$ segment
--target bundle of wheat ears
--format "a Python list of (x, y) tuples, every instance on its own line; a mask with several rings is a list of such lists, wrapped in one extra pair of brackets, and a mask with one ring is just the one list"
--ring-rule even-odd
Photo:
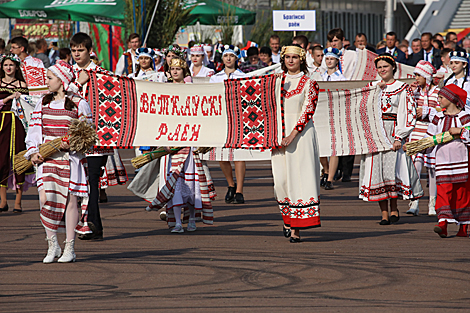
[(154, 150), (152, 151), (141, 155), (132, 159), (131, 162), (134, 168), (138, 169), (142, 167), (148, 163), (161, 157), (171, 153), (175, 153), (182, 149), (184, 147), (171, 147), (168, 149), (163, 148), (165, 147), (161, 147)]
[[(87, 122), (83, 120), (73, 119), (68, 131), (68, 138), (70, 146), (70, 150), (82, 153), (86, 152), (96, 144), (98, 137), (94, 128), (93, 124)], [(60, 151), (60, 146), (64, 137), (64, 136), (42, 144), (39, 147), (39, 153), (44, 159), (51, 156), (56, 152)], [(25, 172), (33, 166), (32, 162), (24, 157), (27, 150), (25, 150), (14, 156), (13, 163), (13, 167), (16, 174), (21, 174)]]
[[(406, 143), (406, 154), (410, 156), (421, 152), (426, 149), (440, 144), (444, 144), (461, 137), (458, 135), (452, 136), (447, 130), (446, 132), (440, 133), (431, 137), (424, 138), (417, 141)], [(470, 130), (470, 126), (465, 126), (464, 129)]]

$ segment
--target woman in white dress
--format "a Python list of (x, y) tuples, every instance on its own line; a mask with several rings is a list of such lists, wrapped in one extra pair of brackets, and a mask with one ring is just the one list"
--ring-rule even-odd
[[(397, 208), (397, 197), (410, 200), (422, 197), (423, 193), (417, 172), (410, 157), (406, 155), (401, 147), (416, 125), (416, 105), (412, 91), (408, 84), (395, 80), (393, 76), (397, 68), (395, 61), (389, 54), (382, 54), (375, 59), (375, 64), (382, 80), (371, 83), (372, 87), (378, 85), (382, 90), (381, 98), (379, 104), (382, 116), (385, 133), (392, 146), (391, 150), (362, 156), (360, 171), (360, 192), (359, 197), (365, 201), (378, 201), (382, 214), (380, 225), (388, 225), (399, 221), (399, 212)], [(390, 201), (390, 216), (388, 205)]]
[[(228, 184), (228, 190), (225, 197), (225, 203), (244, 204), (243, 188), (246, 169), (246, 161), (234, 161), (235, 167), (236, 184), (234, 180), (230, 161), (220, 161), (219, 164), (226, 179)], [(238, 60), (240, 53), (239, 49), (232, 45), (226, 45), (220, 47), (222, 55), (222, 60), (224, 65), (224, 69), (210, 78), (210, 83), (215, 83), (222, 82), (228, 79), (244, 78), (248, 76), (238, 68)]]
[(284, 82), (282, 90), (284, 117), (283, 121), (285, 132), (279, 148), (272, 150), (272, 166), (275, 196), (284, 222), (283, 231), (285, 237), (290, 238), (291, 243), (300, 242), (300, 229), (304, 229), (321, 226), (319, 205), (320, 199), (320, 180), (318, 175), (320, 171), (319, 154), (316, 133), (312, 118), (317, 104), (319, 88), (316, 82), (308, 77), (308, 71), (306, 63), (306, 51), (299, 46), (286, 46), (281, 50), (281, 63), (284, 74)]
[(215, 71), (205, 66), (209, 64), (209, 61), (207, 55), (204, 49), (203, 45), (198, 44), (193, 46), (190, 50), (191, 60), (191, 64), (190, 68), (191, 76), (196, 77), (210, 77), (214, 75)]

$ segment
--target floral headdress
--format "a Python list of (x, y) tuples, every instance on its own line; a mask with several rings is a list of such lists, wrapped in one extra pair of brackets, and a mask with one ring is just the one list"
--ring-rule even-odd
[(174, 44), (176, 45), (171, 45), (164, 51), (165, 57), (167, 56), (169, 52), (173, 52), (174, 53), (179, 57), (183, 59), (186, 59), (186, 50), (182, 48), (178, 45)]
[(20, 58), (17, 55), (13, 54), (4, 55), (6, 54), (0, 54), (0, 62), (3, 62), (4, 59), (8, 59), (13, 61), (17, 63), (21, 63), (21, 62)]

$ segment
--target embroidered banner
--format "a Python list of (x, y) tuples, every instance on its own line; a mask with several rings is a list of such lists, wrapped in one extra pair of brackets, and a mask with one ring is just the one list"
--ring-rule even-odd
[[(375, 65), (375, 58), (379, 55), (366, 49), (357, 51), (357, 62), (351, 80), (375, 80), (379, 79)], [(394, 76), (397, 79), (410, 78), (414, 78), (414, 73), (413, 75), (414, 67), (400, 63), (397, 63), (397, 70)]]
[[(281, 104), (280, 97), (281, 79), (271, 76), (267, 76), (229, 80), (224, 83), (204, 84), (169, 84), (140, 81), (90, 72), (89, 99), (100, 140), (100, 145), (124, 147), (139, 146), (193, 146), (230, 147), (248, 149), (268, 149), (274, 146), (282, 139)], [(363, 154), (371, 153), (390, 149), (390, 144), (384, 134), (378, 103), (380, 92), (376, 87), (370, 88), (366, 87), (348, 90), (339, 90), (341, 82), (321, 83), (320, 88), (329, 88), (320, 94), (314, 118), (315, 127), (318, 134), (321, 156)], [(227, 160), (236, 159), (235, 154), (228, 149)]]
[(380, 94), (380, 89), (376, 86), (374, 87), (366, 87), (349, 90), (327, 90), (319, 94), (319, 99), (313, 119), (318, 136), (318, 140), (320, 152), (320, 156), (327, 156), (358, 155), (390, 150), (391, 144), (385, 134), (381, 117), (381, 112), (378, 105)]
[(277, 145), (281, 138), (280, 128), (277, 124), (277, 103), (280, 103), (280, 81), (272, 76), (267, 76), (230, 80), (227, 86), (223, 83), (211, 84), (169, 84), (137, 81), (127, 78), (106, 75), (90, 72), (89, 97), (101, 146), (117, 146), (121, 147), (140, 146), (195, 146), (226, 147), (250, 149), (265, 149)]

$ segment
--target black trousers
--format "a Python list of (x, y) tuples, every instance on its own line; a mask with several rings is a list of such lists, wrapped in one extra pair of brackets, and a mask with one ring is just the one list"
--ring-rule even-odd
[(107, 156), (88, 156), (87, 159), (90, 190), (89, 200), (88, 207), (88, 222), (91, 222), (96, 227), (96, 231), (101, 232), (103, 228), (100, 215), (99, 207), (100, 181), (101, 171), (101, 167), (106, 165), (107, 160)]
[(348, 176), (351, 177), (354, 165), (355, 156), (353, 155), (349, 156), (343, 156), (339, 157), (339, 161), (338, 168), (342, 173), (342, 177)]

